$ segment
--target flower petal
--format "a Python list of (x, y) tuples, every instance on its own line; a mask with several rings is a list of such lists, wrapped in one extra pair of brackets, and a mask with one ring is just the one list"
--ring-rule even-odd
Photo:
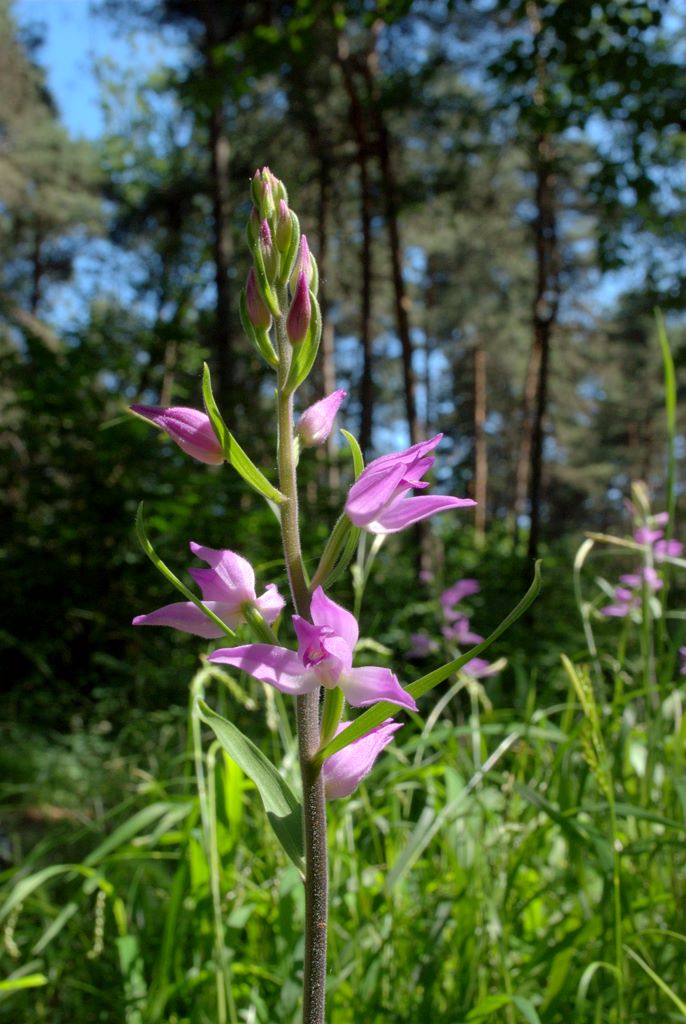
[(368, 524), (367, 529), (371, 532), (377, 534), (385, 534), (397, 532), (419, 521), (429, 517), (441, 511), (453, 508), (473, 507), (477, 503), (471, 499), (464, 499), (451, 496), (418, 496), (404, 499), (383, 510), (376, 521)]
[(285, 601), (275, 584), (266, 584), (265, 593), (255, 600), (255, 605), (268, 624), (272, 624), (285, 606)]
[(372, 470), (373, 462), (366, 468), (350, 489), (345, 505), (345, 513), (354, 525), (362, 527), (375, 520), (379, 513), (393, 497), (405, 474), (405, 463), (397, 462), (379, 470)]
[(320, 684), (312, 672), (307, 671), (296, 652), (283, 648), (266, 644), (252, 644), (233, 648), (222, 648), (208, 656), (208, 661), (230, 665), (243, 671), (264, 683), (268, 684), (285, 693), (299, 695), (311, 692)]
[(167, 433), (178, 445), (182, 450), (194, 458), (208, 464), (221, 464), (224, 460), (223, 450), (215, 434), (208, 416), (202, 411), (185, 407), (171, 407), (167, 408), (142, 405), (132, 405), (131, 410), (152, 422)]
[[(215, 549), (202, 546), (192, 541), (189, 545), (191, 550), (196, 556), (209, 564), (212, 572), (216, 573), (216, 582), (212, 588), (215, 593), (222, 593), (222, 597), (217, 599), (227, 600), (232, 603), (240, 604), (244, 601), (254, 601), (256, 596), (254, 570), (246, 559), (232, 551)], [(200, 579), (193, 574), (200, 586), (209, 584), (209, 575), (203, 575)]]
[[(225, 635), (197, 606), (190, 602), (181, 602), (167, 605), (148, 614), (136, 616), (133, 620), (133, 625), (140, 626), (166, 626), (211, 640)], [(230, 616), (223, 615), (225, 608), (221, 603), (208, 601), (205, 605), (216, 614), (231, 627), (235, 624), (230, 621)]]
[(352, 669), (341, 679), (339, 684), (346, 698), (351, 705), (358, 707), (365, 707), (382, 700), (388, 701), (410, 710), (417, 710), (417, 706), (413, 697), (403, 689), (394, 673), (387, 668), (372, 666), (365, 666)]
[(314, 625), (331, 627), (336, 634), (344, 639), (352, 652), (359, 638), (359, 627), (354, 615), (326, 596), (320, 585), (314, 591), (311, 602), (311, 615)]
[[(357, 786), (370, 772), (378, 756), (391, 741), (395, 732), (402, 727), (402, 723), (396, 723), (392, 719), (388, 719), (377, 727), (326, 760), (323, 766), (323, 775), (327, 800), (349, 796)], [(345, 730), (351, 723), (343, 723), (337, 728), (336, 735)]]

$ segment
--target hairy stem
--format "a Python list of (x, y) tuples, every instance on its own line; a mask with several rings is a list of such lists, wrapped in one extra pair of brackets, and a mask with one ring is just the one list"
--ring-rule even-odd
[[(328, 900), (326, 814), (323, 780), (320, 769), (312, 762), (319, 745), (319, 689), (296, 699), (296, 715), (298, 734), (300, 768), (302, 778), (305, 862), (305, 930), (303, 996), (303, 1024), (324, 1024), (326, 972)], [(285, 318), (282, 314), (275, 323), (279, 357), (277, 400), (278, 426), (278, 463), (280, 487), (287, 500), (280, 507), (283, 548), (292, 597), (296, 612), (304, 617), (309, 617), (310, 594), (303, 565), (299, 534), (296, 462), (293, 440), (293, 398), (284, 391), (291, 359), (291, 346), (286, 333)], [(278, 300), (282, 311), (287, 306), (286, 288), (279, 290)]]

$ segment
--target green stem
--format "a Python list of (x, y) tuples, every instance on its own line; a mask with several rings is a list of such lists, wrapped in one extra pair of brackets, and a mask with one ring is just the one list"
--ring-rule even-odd
[(217, 995), (217, 1024), (226, 1024), (228, 1003), (231, 1024), (239, 1024), (233, 995), (231, 971), (226, 952), (221, 903), (220, 879), (216, 830), (216, 807), (208, 796), (202, 753), (201, 725), (197, 712), (197, 698), (204, 698), (204, 684), (209, 672), (205, 668), (196, 674), (191, 685), (191, 726), (194, 761), (204, 847), (209, 869), (212, 898), (215, 949), (217, 965), (215, 976)]
[[(303, 1024), (324, 1024), (326, 975), (328, 895), (326, 812), (323, 779), (320, 768), (314, 764), (313, 758), (319, 747), (319, 688), (313, 692), (296, 698), (296, 715), (302, 783), (305, 862), (305, 929), (303, 995)], [(275, 319), (279, 359), (277, 397), (278, 443), (277, 457), (280, 487), (287, 500), (280, 506), (282, 541), (287, 572), (295, 610), (300, 616), (309, 617), (310, 595), (303, 564), (299, 535), (296, 457), (293, 441), (293, 397), (284, 391), (293, 352), (287, 336), (285, 314)], [(278, 290), (279, 305), (284, 311), (287, 306), (286, 288)]]

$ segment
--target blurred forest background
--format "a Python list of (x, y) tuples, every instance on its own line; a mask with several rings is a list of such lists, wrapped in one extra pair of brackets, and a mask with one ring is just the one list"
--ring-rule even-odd
[[(596, 3), (258, 3), (105, 0), (94, 7), (102, 34), (156, 42), (161, 59), (120, 67), (110, 58), (97, 66), (104, 129), (95, 141), (69, 137), (41, 69), (40, 4), (28, 5), (37, 22), (18, 27), (9, 0), (2, 0), (0, 220), (4, 255), (0, 286), (3, 590), (8, 597), (0, 633), (13, 712), (46, 699), (49, 719), (108, 686), (157, 705), (189, 670), (195, 656), (185, 639), (134, 635), (129, 618), (156, 600), (160, 584), (135, 548), (131, 527), (136, 501), (145, 498), (165, 556), (183, 566), (187, 536), (215, 546), (257, 545), (252, 561), (273, 557), (274, 524), (251, 498), (238, 498), (239, 484), (201, 472), (124, 411), (130, 402), (199, 405), (201, 360), (209, 359), (229, 424), (257, 458), (270, 458), (273, 424), (268, 376), (241, 334), (237, 298), (248, 268), (244, 235), (250, 174), (265, 162), (287, 183), (320, 264), (326, 327), (320, 368), (310, 398), (343, 385), (350, 394), (341, 416), (370, 456), (443, 430), (438, 486), (479, 500), (474, 529), (507, 564), (557, 540), (619, 522), (631, 479), (644, 479), (659, 498), (664, 485), (664, 413), (653, 307), (663, 309), (678, 362), (684, 335), (684, 11), (660, 0)], [(334, 441), (313, 475), (307, 501), (335, 512), (349, 470)]]
[[(434, 572), (443, 585), (467, 574), (481, 580), (475, 625), (485, 634), (519, 598), (536, 555), (544, 555), (545, 590), (529, 618), (498, 645), (510, 662), (491, 694), (496, 705), (522, 708), (566, 693), (558, 653), (582, 643), (570, 565), (585, 531), (627, 531), (625, 500), (635, 479), (647, 482), (655, 511), (665, 507), (667, 431), (655, 308), (665, 317), (681, 394), (686, 358), (686, 30), (684, 5), (674, 0), (339, 0), (94, 0), (92, 22), (107, 40), (129, 40), (131, 60), (100, 59), (96, 67), (103, 130), (86, 139), (69, 134), (46, 80), (40, 5), (0, 0), (0, 550), (3, 602), (0, 636), (9, 797), (51, 805), (21, 821), (30, 838), (58, 816), (106, 762), (117, 777), (111, 738), (147, 756), (145, 771), (155, 774), (161, 755), (149, 743), (172, 746), (180, 724), (167, 710), (183, 708), (198, 660), (198, 641), (166, 630), (132, 630), (131, 618), (175, 598), (138, 549), (132, 528), (136, 505), (145, 499), (149, 530), (162, 557), (181, 575), (188, 563), (187, 540), (243, 552), (275, 582), (285, 582), (274, 518), (233, 474), (198, 465), (126, 410), (130, 403), (201, 406), (201, 362), (209, 361), (224, 418), (254, 460), (272, 472), (274, 429), (270, 376), (242, 335), (237, 302), (249, 268), (245, 235), (251, 174), (265, 163), (284, 181), (319, 264), (325, 325), (321, 358), (302, 405), (342, 385), (350, 394), (338, 418), (371, 457), (443, 431), (434, 489), (478, 499), (476, 514), (440, 518), (433, 528)], [(412, 607), (420, 618), (434, 592), (419, 580), (411, 537), (389, 539), (365, 604), (364, 634), (388, 646), (405, 681)], [(303, 514), (306, 557), (315, 560), (350, 483), (349, 452), (334, 438), (304, 465)], [(36, 796), (27, 779), (61, 783)], [(668, 1019), (643, 1007), (637, 1021)], [(40, 1020), (63, 1020), (54, 1004)], [(2, 832), (0, 854), (13, 857)]]

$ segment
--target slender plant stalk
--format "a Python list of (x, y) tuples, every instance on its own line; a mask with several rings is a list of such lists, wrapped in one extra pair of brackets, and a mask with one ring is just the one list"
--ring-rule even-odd
[[(312, 762), (319, 745), (319, 688), (313, 692), (296, 698), (296, 716), (298, 735), (300, 768), (302, 777), (305, 865), (305, 924), (303, 1002), (303, 1024), (324, 1024), (326, 972), (328, 899), (326, 813), (323, 779), (320, 768)], [(277, 397), (278, 433), (278, 463), (280, 487), (287, 500), (280, 506), (283, 549), (295, 612), (304, 617), (309, 617), (310, 593), (304, 570), (299, 536), (296, 466), (293, 439), (293, 398), (284, 391), (291, 358), (291, 346), (286, 333), (285, 315), (275, 321), (279, 358)], [(280, 288), (278, 298), (281, 309), (285, 309), (287, 302), (286, 290)]]
[[(215, 974), (217, 994), (217, 1024), (227, 1024), (227, 1000), (230, 1024), (239, 1024), (233, 995), (231, 969), (226, 953), (220, 885), (220, 871), (216, 830), (216, 810), (213, 783), (210, 797), (207, 787), (202, 754), (201, 726), (197, 711), (197, 698), (204, 698), (205, 690), (204, 683), (209, 674), (205, 666), (194, 678), (191, 685), (191, 725), (194, 761), (204, 846), (209, 868), (217, 966)], [(208, 765), (214, 765), (215, 742), (208, 755)]]

